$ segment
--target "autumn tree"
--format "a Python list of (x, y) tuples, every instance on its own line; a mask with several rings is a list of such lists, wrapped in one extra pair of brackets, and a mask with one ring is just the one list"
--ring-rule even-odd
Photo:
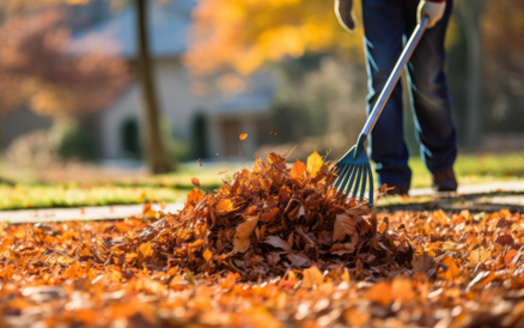
[(41, 116), (61, 117), (72, 116), (88, 111), (98, 110), (109, 105), (129, 83), (129, 76), (127, 72), (127, 66), (123, 60), (112, 56), (90, 53), (74, 56), (69, 53), (67, 47), (70, 37), (69, 31), (60, 24), (64, 13), (56, 10), (29, 16), (24, 15), (11, 18), (0, 27), (0, 97), (0, 113), (16, 109), (23, 105), (27, 105)]
[[(187, 56), (187, 63), (196, 73), (207, 74), (221, 69), (232, 68), (242, 74), (249, 74), (266, 62), (275, 62), (287, 57), (299, 58), (308, 52), (324, 52), (333, 50), (343, 52), (345, 57), (349, 54), (361, 54), (361, 44), (362, 30), (360, 26), (354, 34), (349, 34), (340, 28), (333, 13), (333, 3), (316, 0), (279, 0), (257, 1), (235, 0), (200, 0), (195, 12), (194, 41)], [(356, 2), (356, 11), (361, 10)]]
[[(135, 0), (134, 3), (137, 13), (136, 18), (136, 23), (137, 29), (136, 33), (139, 47), (138, 58), (141, 84), (144, 97), (144, 117), (146, 117), (146, 143), (145, 148), (147, 152), (147, 162), (150, 168), (153, 173), (163, 173), (171, 171), (173, 167), (169, 159), (159, 125), (160, 120), (157, 97), (155, 93), (154, 74), (151, 63), (151, 57), (148, 44), (147, 21), (146, 11), (147, 9), (147, 0)], [(47, 0), (40, 2), (35, 2), (24, 0), (13, 0), (3, 3), (0, 9), (0, 25), (3, 19), (9, 15), (5, 14), (14, 11), (24, 11), (34, 9), (39, 6), (55, 6), (63, 4), (78, 5), (84, 5), (89, 3), (93, 0)], [(107, 92), (112, 88), (104, 89), (102, 83), (97, 86)], [(96, 67), (102, 72), (101, 65), (93, 65), (90, 67)], [(10, 84), (4, 80), (5, 84)]]

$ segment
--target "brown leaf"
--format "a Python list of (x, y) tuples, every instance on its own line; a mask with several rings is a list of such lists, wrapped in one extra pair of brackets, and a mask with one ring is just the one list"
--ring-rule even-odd
[(335, 241), (339, 241), (343, 240), (347, 235), (351, 237), (355, 235), (357, 231), (356, 229), (357, 223), (353, 218), (343, 212), (342, 214), (337, 214), (336, 217), (333, 230), (333, 238)]
[(291, 252), (291, 246), (285, 241), (281, 238), (277, 236), (268, 236), (264, 239), (263, 243), (269, 244), (270, 245), (276, 248), (279, 248), (284, 250), (288, 252)]
[(200, 182), (198, 178), (194, 177), (191, 180), (192, 184), (197, 187), (200, 187)]

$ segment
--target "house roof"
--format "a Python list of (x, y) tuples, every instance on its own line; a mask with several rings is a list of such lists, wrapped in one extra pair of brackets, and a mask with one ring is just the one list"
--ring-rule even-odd
[[(171, 0), (166, 2), (154, 1), (147, 1), (148, 32), (151, 52), (154, 57), (171, 57), (181, 55), (187, 50), (189, 29), (191, 22), (191, 12), (196, 4), (196, 0)], [(136, 22), (136, 11), (134, 5), (129, 4), (120, 12), (113, 15), (107, 20), (100, 23), (90, 30), (75, 34), (70, 45), (71, 52), (76, 53), (94, 52), (115, 54), (134, 59), (137, 55)]]

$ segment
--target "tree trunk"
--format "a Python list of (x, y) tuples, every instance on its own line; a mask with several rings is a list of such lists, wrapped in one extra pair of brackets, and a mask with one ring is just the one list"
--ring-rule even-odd
[(147, 0), (135, 0), (137, 15), (137, 29), (139, 52), (139, 64), (141, 84), (144, 102), (144, 111), (146, 122), (145, 147), (147, 162), (151, 172), (157, 174), (171, 172), (173, 168), (168, 156), (163, 142), (159, 119), (159, 113), (158, 104), (155, 92), (155, 83), (153, 71), (151, 65), (150, 55), (148, 43), (147, 24)]
[(485, 0), (470, 0), (462, 4), (462, 8), (459, 12), (466, 35), (467, 59), (467, 75), (466, 104), (466, 116), (464, 136), (464, 144), (468, 149), (473, 149), (478, 145), (481, 135), (483, 119), (484, 114), (482, 97), (483, 93), (483, 49), (482, 34), (479, 20), (484, 8)]

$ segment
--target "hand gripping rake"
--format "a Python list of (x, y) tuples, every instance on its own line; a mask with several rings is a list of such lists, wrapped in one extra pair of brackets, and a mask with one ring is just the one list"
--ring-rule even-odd
[(415, 49), (427, 27), (429, 17), (424, 17), (413, 32), (390, 75), (373, 108), (359, 136), (357, 143), (343, 156), (339, 160), (335, 166), (335, 172), (338, 176), (335, 182), (335, 188), (343, 192), (348, 196), (352, 192), (352, 197), (359, 196), (362, 202), (369, 180), (369, 206), (373, 208), (373, 177), (368, 157), (364, 148), (365, 141), (373, 129), (402, 73), (405, 66), (411, 57)]

